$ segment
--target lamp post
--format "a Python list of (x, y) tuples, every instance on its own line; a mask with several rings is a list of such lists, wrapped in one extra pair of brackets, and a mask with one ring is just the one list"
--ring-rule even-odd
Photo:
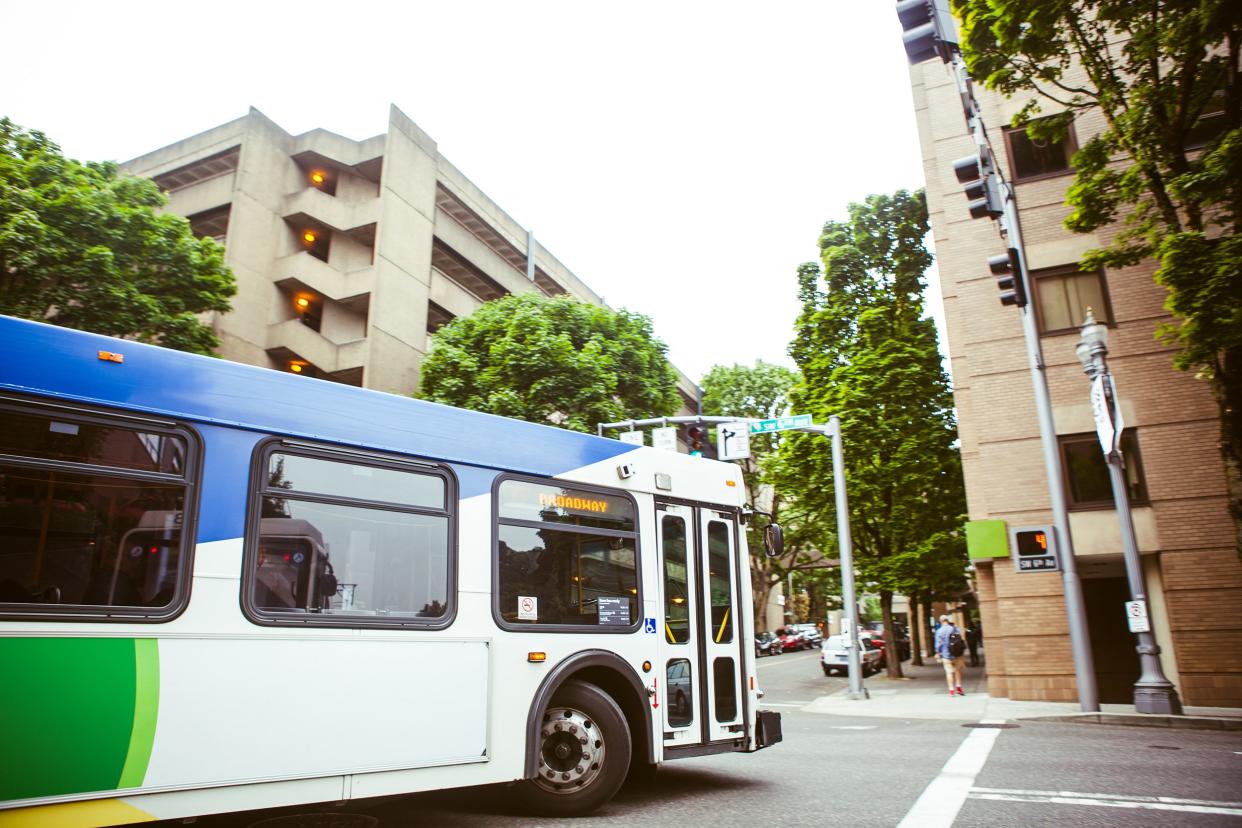
[(1137, 712), (1181, 715), (1182, 708), (1176, 689), (1163, 673), (1159, 658), (1160, 649), (1154, 639), (1148, 614), (1144, 580), (1131, 512), (1120, 443), (1123, 424), (1112, 377), (1106, 364), (1108, 327), (1097, 323), (1089, 307), (1076, 351), (1085, 372), (1092, 380), (1091, 400), (1097, 429), (1108, 470), (1115, 505), (1118, 515), (1126, 573), (1132, 600), (1127, 607), (1130, 629), (1137, 634), (1141, 673), (1134, 687), (1134, 701)]

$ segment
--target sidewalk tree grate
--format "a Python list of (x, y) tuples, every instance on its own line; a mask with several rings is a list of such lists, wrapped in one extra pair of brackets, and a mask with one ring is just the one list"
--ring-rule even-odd
[(995, 723), (971, 722), (962, 724), (961, 727), (971, 728), (994, 729), (1011, 729), (1020, 728), (1021, 725), (1014, 723)]

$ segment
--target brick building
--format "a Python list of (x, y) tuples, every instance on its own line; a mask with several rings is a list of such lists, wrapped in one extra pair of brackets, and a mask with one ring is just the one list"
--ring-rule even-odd
[[(196, 234), (213, 236), (226, 246), (225, 260), (237, 278), (238, 290), (228, 314), (213, 314), (210, 322), (221, 339), (220, 355), (228, 359), (400, 394), (412, 394), (418, 387), (420, 363), (432, 332), (454, 317), (469, 314), (483, 302), (512, 293), (568, 294), (599, 305), (603, 300), (441, 155), (436, 142), (394, 106), (385, 133), (358, 142), (320, 129), (292, 136), (253, 107), (247, 115), (125, 163), (126, 172), (153, 178), (169, 196), (168, 210), (188, 217)], [(697, 386), (681, 373), (678, 385), (685, 414), (696, 411)]]
[[(1242, 706), (1242, 572), (1228, 512), (1216, 408), (1207, 384), (1172, 366), (1173, 350), (1155, 336), (1168, 317), (1163, 289), (1153, 281), (1154, 263), (1104, 272), (1082, 272), (1077, 265), (1083, 252), (1109, 242), (1109, 234), (1077, 235), (1063, 228), (1072, 150), (1104, 125), (1098, 115), (1078, 119), (1067, 142), (1040, 145), (1006, 126), (1022, 104), (975, 87), (999, 162), (1016, 191), (1027, 258), (1034, 282), (1032, 305), (1040, 330), (1069, 503), (1071, 532), (1082, 583), (1101, 702), (1130, 702), (1139, 662), (1124, 617), (1126, 590), (1119, 525), (1089, 403), (1089, 385), (1074, 351), (1087, 307), (1110, 326), (1108, 361), (1118, 387), (1126, 428), (1122, 443), (1150, 609), (1165, 673), (1188, 705)], [(1052, 518), (1020, 311), (1003, 305), (986, 259), (1006, 251), (995, 222), (971, 219), (951, 162), (974, 152), (949, 67), (935, 58), (910, 67), (933, 233), (944, 300), (970, 519), (1002, 519), (1011, 527), (1052, 523)], [(1020, 699), (1076, 700), (1076, 684), (1060, 573), (1018, 572), (1008, 557), (975, 561), (991, 695)]]

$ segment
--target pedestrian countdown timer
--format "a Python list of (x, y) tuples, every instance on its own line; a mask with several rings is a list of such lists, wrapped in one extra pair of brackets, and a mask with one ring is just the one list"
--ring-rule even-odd
[(1055, 571), (1060, 570), (1055, 541), (1055, 534), (1052, 526), (1038, 526), (1036, 527), (1017, 527), (1011, 530), (1011, 546), (1016, 570), (1020, 572)]

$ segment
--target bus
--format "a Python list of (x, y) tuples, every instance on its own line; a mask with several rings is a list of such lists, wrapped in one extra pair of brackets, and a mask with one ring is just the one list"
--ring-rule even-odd
[(726, 752), (751, 753), (781, 740), (780, 715), (758, 707), (742, 477), (734, 465), (0, 315), (0, 666), (0, 825), (96, 826), (380, 797), (508, 781), (534, 811), (549, 815), (585, 815), (609, 801), (624, 780), (673, 759)]

